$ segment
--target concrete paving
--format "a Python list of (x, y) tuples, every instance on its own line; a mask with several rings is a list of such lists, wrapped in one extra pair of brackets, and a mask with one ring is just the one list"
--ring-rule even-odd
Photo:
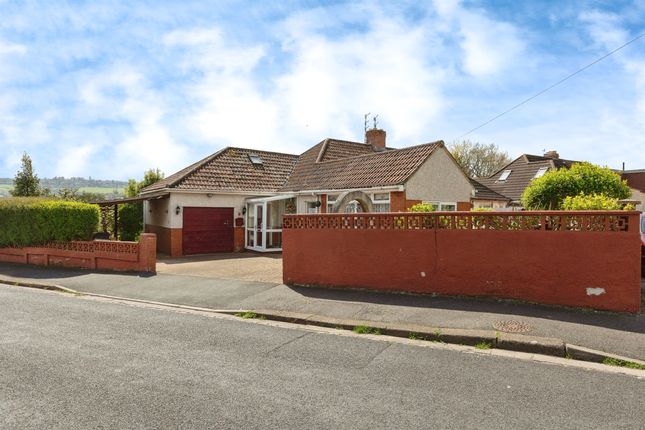
[(492, 355), (476, 350), (464, 351), (455, 346), (423, 346), (352, 335), (342, 336), (217, 317), (93, 300), (32, 289), (0, 286), (0, 427), (5, 430), (22, 429), (272, 429), (525, 429), (581, 428), (640, 429), (645, 421), (643, 379), (604, 370), (590, 370), (563, 364), (555, 365)]
[(491, 330), (496, 322), (512, 320), (528, 324), (530, 331), (523, 334), (544, 337), (559, 338), (569, 343), (645, 361), (645, 313), (634, 315), (569, 309), (504, 301), (438, 297), (370, 292), (291, 287), (274, 283), (161, 273), (155, 276), (140, 276), (135, 274), (93, 273), (81, 271), (0, 263), (0, 281), (24, 281), (59, 285), (83, 292), (217, 309), (283, 311), (341, 319), (356, 319), (378, 322), (395, 322), (426, 325), (436, 327), (480, 330)]

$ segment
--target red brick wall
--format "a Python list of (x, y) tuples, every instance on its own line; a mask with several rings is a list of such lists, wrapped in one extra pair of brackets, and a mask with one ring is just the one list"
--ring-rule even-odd
[(145, 232), (149, 233), (153, 233), (157, 235), (157, 251), (174, 257), (183, 255), (182, 249), (183, 245), (182, 228), (177, 228), (173, 229), (155, 225), (145, 224)]
[(246, 231), (245, 227), (241, 226), (236, 226), (234, 229), (234, 252), (243, 252), (245, 249), (245, 231)]
[(156, 273), (156, 238), (154, 234), (144, 233), (138, 242), (97, 241), (93, 242), (68, 242), (50, 246), (17, 248), (0, 248), (0, 261), (7, 262), (31, 264), (47, 266), (71, 267), (98, 270), (131, 271)]
[(473, 207), (472, 203), (470, 202), (457, 202), (457, 211), (470, 211)]
[[(542, 303), (617, 311), (638, 312), (640, 307), (640, 247), (638, 229), (638, 212), (628, 212), (629, 231), (557, 231), (534, 227), (518, 230), (480, 228), (437, 228), (427, 229), (350, 227), (346, 228), (330, 228), (330, 218), (338, 215), (299, 215), (286, 217), (283, 232), (283, 280), (287, 284), (351, 287), (424, 293), (439, 293), (448, 295), (487, 296), (516, 299)], [(366, 223), (370, 215), (377, 225), (385, 225), (386, 215), (363, 214), (354, 216)], [(472, 213), (444, 213), (445, 220), (460, 215), (470, 220)], [(478, 217), (509, 216), (508, 212), (490, 212)], [(328, 217), (327, 221), (308, 220), (298, 223), (310, 217)]]

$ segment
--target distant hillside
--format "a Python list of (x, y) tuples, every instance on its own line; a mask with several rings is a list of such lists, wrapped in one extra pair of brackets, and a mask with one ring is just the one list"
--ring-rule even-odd
[[(74, 189), (83, 192), (102, 194), (109, 198), (124, 195), (124, 189), (127, 185), (126, 181), (105, 180), (77, 177), (66, 178), (64, 177), (55, 177), (51, 178), (40, 178), (40, 183), (41, 187), (50, 189), (53, 194), (62, 189)], [(0, 178), (0, 196), (8, 196), (10, 191), (13, 187), (13, 178)]]

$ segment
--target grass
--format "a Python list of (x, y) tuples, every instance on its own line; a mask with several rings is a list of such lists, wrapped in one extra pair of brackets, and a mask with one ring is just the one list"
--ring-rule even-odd
[(475, 348), (483, 350), (487, 350), (492, 348), (492, 344), (483, 341), (475, 345)]
[(381, 329), (372, 327), (360, 325), (353, 328), (353, 332), (360, 334), (371, 334), (380, 335), (381, 333)]
[(607, 365), (623, 367), (627, 368), (645, 370), (645, 365), (629, 361), (612, 358), (608, 357), (603, 360), (603, 364)]
[(235, 316), (245, 319), (265, 319), (265, 317), (257, 314), (258, 313), (252, 312), (239, 312), (241, 313), (236, 313)]

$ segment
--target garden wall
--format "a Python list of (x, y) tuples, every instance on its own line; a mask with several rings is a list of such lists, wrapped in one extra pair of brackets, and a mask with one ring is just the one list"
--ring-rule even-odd
[(455, 212), (433, 213), (288, 215), (284, 217), (283, 234), (283, 279), (286, 284), (358, 288), (452, 295), (497, 297), (542, 303), (616, 311), (638, 312), (640, 308), (640, 269), (639, 212)]
[(0, 262), (6, 262), (32, 264), (46, 266), (56, 266), (97, 270), (130, 271), (156, 273), (156, 234), (142, 233), (139, 242), (113, 241), (83, 241), (59, 242), (41, 246), (18, 248), (0, 248)]

